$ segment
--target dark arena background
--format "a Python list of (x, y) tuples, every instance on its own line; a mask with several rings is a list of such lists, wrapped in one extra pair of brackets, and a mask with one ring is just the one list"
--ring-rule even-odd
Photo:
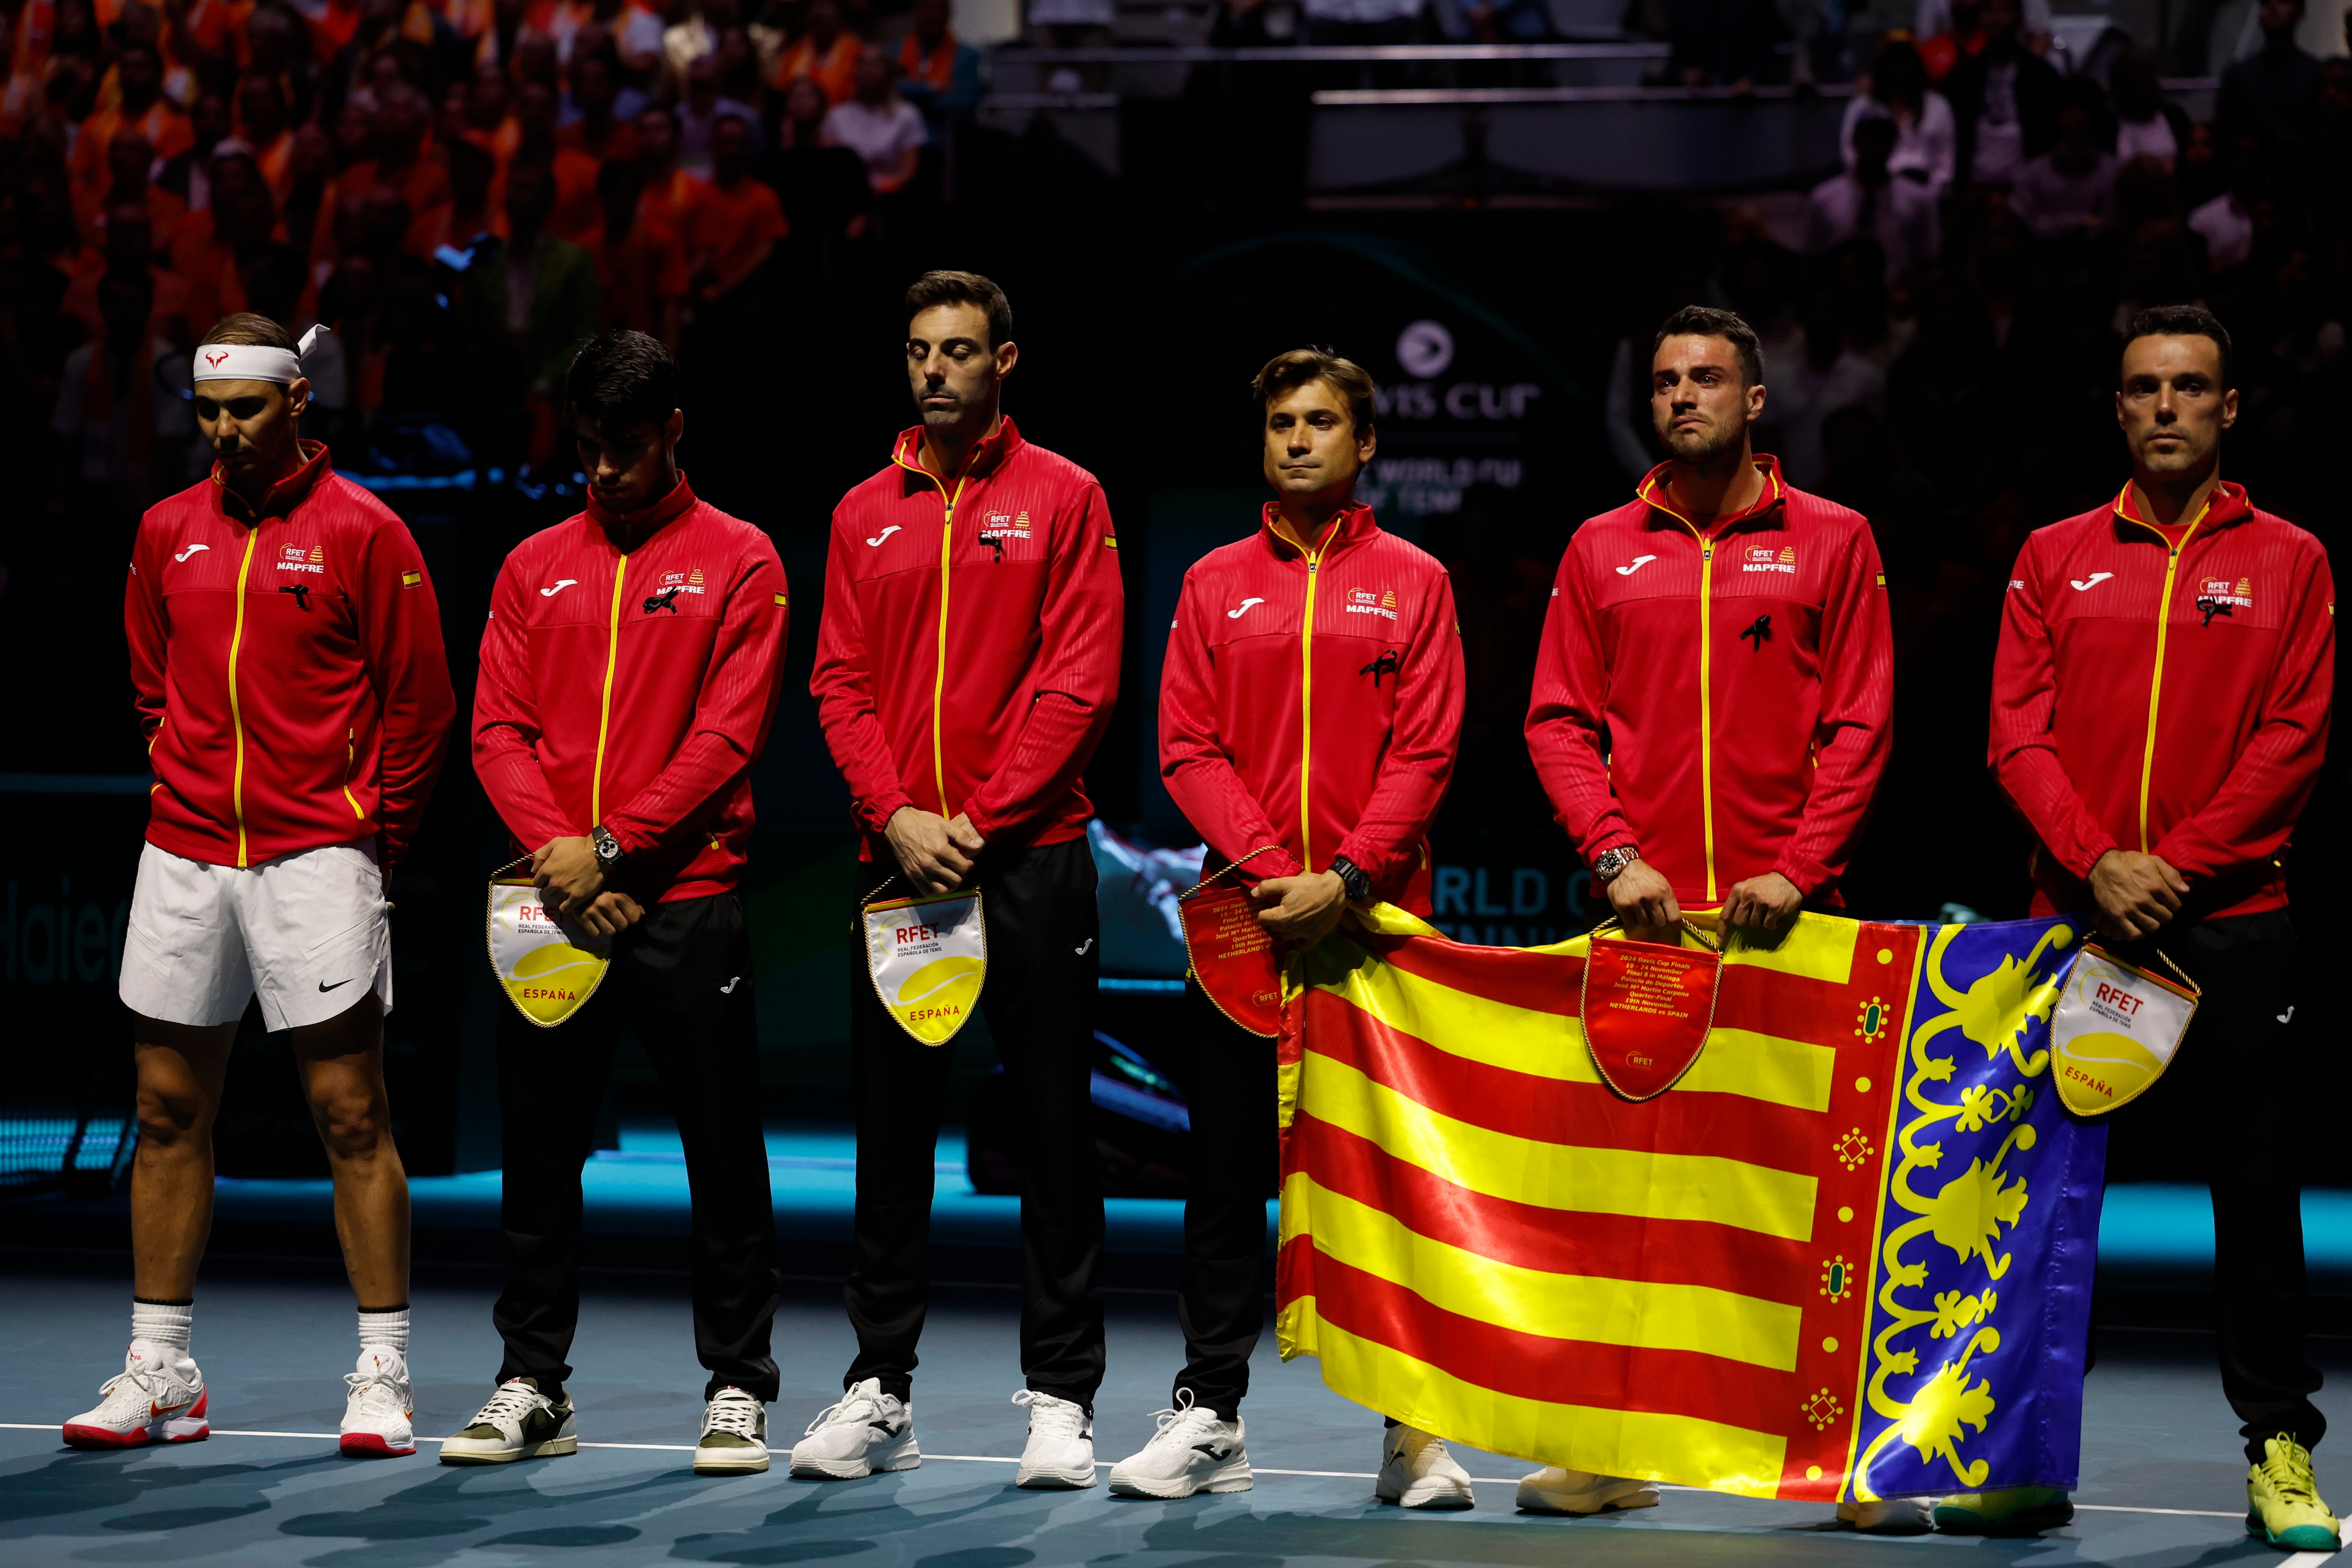
[[(2022, 917), (2029, 846), (1984, 766), (1994, 636), (2010, 565), (2026, 533), (2102, 502), (2125, 479), (2111, 397), (2122, 322), (2142, 306), (2198, 300), (2228, 323), (2243, 409), (2223, 470), (2346, 565), (2352, 363), (2352, 63), (2339, 0), (2037, 0), (2023, 9), (2019, 100), (2028, 163), (2007, 185), (1929, 149), (1927, 221), (1858, 233), (1833, 184), (1856, 96), (1916, 68), (1951, 99), (1965, 150), (1984, 114), (1987, 5), (1936, 0), (0, 0), (14, 66), (0, 106), (0, 1560), (428, 1567), (441, 1563), (1276, 1563), (1858, 1562), (1874, 1551), (2159, 1567), (2273, 1559), (2242, 1533), (2234, 1425), (2212, 1370), (2212, 1238), (2200, 1152), (2210, 1141), (2187, 1110), (2110, 1166), (2076, 1523), (2035, 1541), (1871, 1542), (1832, 1528), (1826, 1509), (1673, 1492), (1656, 1511), (1591, 1523), (1513, 1514), (1519, 1461), (1467, 1453), (1479, 1508), (1423, 1517), (1370, 1499), (1379, 1426), (1266, 1337), (1249, 1411), (1256, 1489), (1183, 1504), (1013, 1490), (1020, 1110), (982, 1023), (957, 1040), (932, 1235), (935, 1301), (920, 1421), (932, 1462), (838, 1489), (687, 1471), (696, 1403), (680, 1145), (648, 1066), (625, 1046), (585, 1182), (594, 1237), (575, 1387), (589, 1444), (566, 1466), (338, 1465), (330, 1435), (350, 1300), (341, 1281), (325, 1163), (282, 1042), (252, 1012), (237, 1042), (217, 1137), (217, 1215), (200, 1295), (215, 1436), (186, 1448), (69, 1455), (57, 1424), (86, 1403), (118, 1350), (129, 1266), (130, 1017), (115, 997), (149, 779), (133, 712), (120, 609), (140, 509), (205, 470), (187, 411), (187, 351), (220, 311), (333, 327), (339, 351), (306, 433), (394, 509), (421, 545), (437, 590), (462, 713), (499, 565), (518, 541), (578, 511), (582, 479), (554, 426), (546, 368), (602, 325), (656, 331), (686, 373), (681, 457), (697, 492), (771, 533), (793, 585), (790, 668), (755, 797), (759, 824), (745, 887), (755, 964), (769, 1172), (784, 1243), (772, 1445), (833, 1397), (851, 1340), (837, 1305), (850, 1253), (849, 986), (860, 961), (842, 913), (857, 871), (846, 797), (807, 698), (831, 509), (911, 422), (900, 344), (906, 284), (924, 268), (975, 269), (1004, 286), (1016, 314), (1019, 366), (1006, 398), (1023, 431), (1104, 484), (1119, 536), (1127, 621), (1121, 702), (1087, 772), (1102, 884), (1097, 1124), (1110, 1200), (1111, 1373), (1097, 1408), (1098, 1456), (1139, 1447), (1179, 1360), (1173, 1291), (1188, 1158), (1170, 900), (1199, 858), (1154, 766), (1154, 706), (1166, 626), (1185, 570), (1255, 525), (1263, 495), (1249, 379), (1270, 354), (1327, 343), (1365, 364), (1381, 387), (1369, 494), (1381, 521), (1448, 567), (1460, 606), (1470, 694), (1460, 762), (1433, 838), (1436, 921), (1451, 936), (1534, 946), (1594, 922), (1596, 900), (1538, 786), (1521, 736), (1537, 639), (1559, 554), (1580, 521), (1620, 503), (1654, 460), (1643, 376), (1666, 312), (1696, 300), (1738, 309), (1763, 337), (1770, 397), (1759, 441), (1792, 479), (1870, 518), (1885, 564), (1896, 651), (1895, 742), (1866, 839), (1844, 885), (1849, 913), (1940, 921)], [(398, 1005), (385, 1024), (396, 1133), (415, 1189), (419, 1436), (450, 1433), (483, 1396), (494, 1364), (499, 1152), (494, 1037), (503, 1003), (482, 961), (484, 879), (509, 857), (460, 736), (393, 889)], [(2302, 915), (2301, 1062), (2273, 1084), (2277, 1158), (2304, 1170), (2315, 1357), (2334, 1380), (2352, 1366), (2352, 1090), (2342, 1009), (2343, 764), (2334, 758), (2285, 861)], [(503, 198), (515, 160), (552, 162), (564, 288), (509, 315)], [(725, 220), (661, 228), (640, 188), (711, 179), (739, 203)], [(787, 231), (772, 237), (740, 211), (744, 181), (775, 191)], [(674, 104), (675, 163), (641, 145), (639, 110)], [(749, 159), (715, 129), (731, 109), (751, 123)], [(2319, 1455), (2323, 1485), (2352, 1497), (2352, 1471)], [(846, 68), (869, 41), (868, 102)]]

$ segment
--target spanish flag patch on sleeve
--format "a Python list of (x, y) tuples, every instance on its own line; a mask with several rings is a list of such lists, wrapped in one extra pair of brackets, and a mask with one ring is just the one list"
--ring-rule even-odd
[(780, 607), (788, 606), (788, 598), (786, 595), (780, 593), (773, 595), (773, 604)]
[(1115, 535), (1105, 535), (1104, 543), (1105, 548), (1116, 550), (1118, 546), (1118, 541)]
[(404, 589), (421, 585), (425, 574), (420, 571), (404, 571), (402, 576), (402, 584)]

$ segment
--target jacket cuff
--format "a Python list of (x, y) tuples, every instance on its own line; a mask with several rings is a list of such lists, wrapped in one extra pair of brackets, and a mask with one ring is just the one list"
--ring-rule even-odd
[(1807, 900), (1812, 900), (1832, 879), (1832, 874), (1826, 867), (1802, 857), (1785, 852), (1776, 862), (1771, 869), (1790, 882)]
[[(1272, 879), (1302, 875), (1306, 868), (1284, 847), (1276, 846), (1239, 866), (1236, 874), (1252, 885)], [(1203, 875), (1212, 868), (1204, 862)], [(1215, 858), (1216, 851), (1212, 847), (1211, 856)]]
[(2079, 840), (2072, 855), (2062, 854), (2053, 847), (2052, 854), (2076, 879), (2087, 882), (2093, 868), (2104, 855), (2120, 847), (2113, 837), (2094, 824), (2092, 830)]
[(1638, 839), (1626, 826), (1620, 824), (1599, 829), (1591, 839), (1578, 847), (1580, 856), (1588, 867), (1601, 855), (1612, 849), (1622, 847), (1639, 848)]
[(1357, 835), (1349, 835), (1335, 851), (1335, 858), (1345, 858), (1363, 872), (1376, 889), (1387, 886), (1398, 876), (1400, 856), (1378, 844), (1368, 841)]
[(887, 794), (857, 799), (854, 804), (854, 814), (860, 824), (870, 835), (877, 838), (885, 836), (887, 823), (898, 809), (914, 805), (911, 798), (901, 790), (895, 790)]

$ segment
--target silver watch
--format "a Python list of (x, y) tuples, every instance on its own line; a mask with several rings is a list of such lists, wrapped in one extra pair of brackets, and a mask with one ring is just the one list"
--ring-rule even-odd
[(1633, 847), (1628, 846), (1610, 849), (1596, 857), (1591, 867), (1595, 882), (1604, 886), (1621, 874), (1630, 865), (1640, 859), (1639, 849)]
[(592, 828), (590, 837), (593, 849), (602, 869), (609, 873), (623, 857), (624, 851), (616, 838), (601, 824)]

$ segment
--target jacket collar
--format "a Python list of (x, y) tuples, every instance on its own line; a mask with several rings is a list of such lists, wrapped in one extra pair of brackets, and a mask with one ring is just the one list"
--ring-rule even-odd
[[(999, 467), (1025, 444), (1011, 416), (1001, 416), (997, 426), (975, 446), (967, 462), (962, 478), (966, 479), (986, 476)], [(918, 473), (929, 475), (922, 461), (923, 427), (919, 425), (902, 432), (894, 447), (891, 461), (897, 466)], [(930, 475), (936, 483), (941, 477)]]
[(641, 513), (615, 514), (597, 500), (592, 488), (585, 496), (585, 514), (600, 529), (623, 528), (633, 531), (642, 530), (636, 543), (641, 545), (656, 531), (691, 509), (698, 501), (683, 469), (679, 469), (675, 486), (664, 498)]
[[(1759, 453), (1752, 459), (1766, 481), (1757, 501), (1738, 513), (1717, 517), (1710, 526), (1718, 532), (1735, 526), (1785, 526), (1785, 503), (1788, 490), (1776, 457)], [(1696, 530), (1697, 526), (1669, 504), (1667, 485), (1673, 465), (1671, 461), (1659, 464), (1637, 486), (1636, 498), (1652, 509), (1651, 525), (1660, 527), (1655, 514), (1662, 513), (1686, 528)]]
[[(1359, 501), (1349, 503), (1327, 525), (1325, 538), (1318, 547), (1318, 554), (1326, 554), (1364, 541), (1379, 531), (1372, 510), (1368, 504)], [(1277, 558), (1303, 558), (1297, 547), (1276, 530), (1278, 514), (1276, 502), (1269, 501), (1263, 506), (1260, 534)]]
[(216, 460), (211, 471), (215, 506), (224, 518), (249, 527), (272, 517), (287, 516), (311, 492), (320, 481), (332, 475), (329, 449), (321, 443), (300, 439), (297, 444), (304, 463), (294, 474), (272, 486), (258, 509), (249, 508), (239, 494), (223, 483), (220, 465)]
[[(2193, 521), (2203, 531), (2222, 529), (2251, 519), (2254, 511), (2243, 487), (2227, 480), (2219, 482), (2210, 496), (2205, 510)], [(2131, 483), (2126, 480), (2112, 505), (2113, 516), (2120, 522), (2137, 525), (2153, 531), (2157, 526), (2142, 516), (2136, 502)]]

